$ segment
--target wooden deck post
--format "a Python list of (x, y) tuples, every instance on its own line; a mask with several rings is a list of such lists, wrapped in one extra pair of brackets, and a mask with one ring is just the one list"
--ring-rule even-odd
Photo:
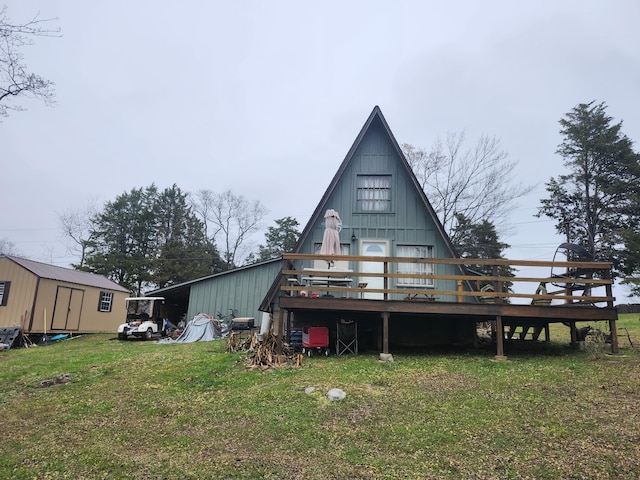
[(577, 339), (577, 330), (576, 323), (575, 321), (571, 321), (570, 323), (569, 321), (570, 333), (570, 344), (573, 346), (577, 345), (578, 340)]
[(544, 327), (545, 335), (545, 342), (550, 342), (550, 330), (549, 323), (546, 323)]
[(498, 315), (496, 317), (496, 343), (497, 349), (495, 359), (498, 360), (506, 360), (507, 357), (504, 354), (504, 328), (502, 320), (502, 316)]
[(293, 312), (289, 311), (287, 311), (286, 318), (286, 330), (285, 328), (286, 334), (286, 343), (290, 343), (291, 339), (290, 337), (291, 333), (291, 329), (292, 323)]
[(617, 354), (619, 353), (618, 348), (618, 337), (617, 332), (616, 321), (614, 320), (609, 320), (610, 333), (611, 337), (611, 350), (612, 354)]
[(388, 355), (389, 351), (389, 316), (390, 316), (389, 312), (383, 312), (382, 316), (383, 320), (383, 353)]
[(273, 332), (275, 336), (276, 340), (276, 353), (282, 353), (283, 341), (283, 330), (285, 310), (284, 309), (280, 309), (276, 312)]
[[(505, 333), (501, 315), (496, 315), (496, 345), (497, 349), (495, 359), (498, 360), (506, 360), (507, 357), (504, 354), (504, 339)], [(494, 281), (494, 291), (497, 293), (503, 293), (503, 286), (502, 281)], [(497, 277), (499, 273), (498, 266), (493, 264), (492, 269), (492, 276)], [(495, 298), (495, 302), (498, 304), (503, 304), (503, 297), (500, 295)]]
[[(611, 348), (612, 354), (619, 354), (618, 347), (618, 338), (617, 331), (616, 320), (609, 320), (609, 324), (611, 339)], [(606, 291), (606, 295), (611, 298), (613, 297), (612, 284), (607, 284), (605, 289)], [(605, 277), (608, 281), (611, 277), (610, 271), (605, 272)], [(610, 300), (606, 302), (608, 306), (613, 308), (613, 302), (614, 301)]]

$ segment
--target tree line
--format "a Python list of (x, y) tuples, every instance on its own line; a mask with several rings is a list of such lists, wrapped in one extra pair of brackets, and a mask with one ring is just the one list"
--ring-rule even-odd
[(130, 290), (139, 294), (145, 290), (165, 287), (231, 269), (245, 263), (255, 263), (273, 258), (292, 248), (299, 234), (297, 220), (287, 217), (276, 221), (276, 226), (267, 228), (267, 244), (259, 246), (257, 252), (247, 252), (247, 239), (261, 230), (267, 210), (258, 200), (252, 202), (228, 190), (219, 194), (205, 189), (193, 195), (182, 191), (176, 184), (161, 191), (153, 184), (146, 187), (139, 187), (121, 194), (98, 210), (93, 202), (83, 209), (71, 209), (62, 213), (59, 218), (64, 234), (71, 240), (74, 252), (81, 260), (72, 266), (77, 269), (104, 275)]

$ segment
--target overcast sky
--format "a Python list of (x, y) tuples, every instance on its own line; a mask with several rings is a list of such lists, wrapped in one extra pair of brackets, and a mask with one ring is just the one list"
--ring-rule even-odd
[[(287, 1), (39, 0), (8, 0), (8, 16), (16, 22), (24, 22), (39, 12), (40, 18), (58, 18), (50, 25), (62, 27), (62, 38), (40, 38), (23, 52), (30, 69), (56, 83), (57, 104), (53, 109), (35, 101), (23, 101), (28, 110), (0, 119), (0, 143), (2, 152), (0, 237), (12, 241), (21, 256), (65, 266), (78, 259), (70, 256), (60, 232), (59, 213), (84, 207), (92, 197), (101, 205), (126, 191), (154, 183), (162, 189), (175, 183), (185, 192), (209, 189), (218, 192), (228, 189), (251, 200), (260, 200), (269, 211), (267, 226), (285, 216), (295, 217), (303, 228), (374, 106), (379, 105), (398, 142), (429, 148), (438, 136), (464, 131), (473, 144), (481, 133), (499, 137), (511, 160), (518, 162), (515, 179), (538, 186), (511, 212), (512, 231), (502, 240), (512, 245), (508, 258), (550, 260), (561, 238), (555, 235), (552, 221), (534, 217), (550, 177), (563, 173), (562, 161), (554, 152), (560, 142), (558, 119), (579, 103), (606, 101), (609, 115), (623, 122), (623, 133), (640, 142), (640, 4), (637, 0), (515, 1)], [(620, 301), (627, 301), (623, 289), (615, 290)]]

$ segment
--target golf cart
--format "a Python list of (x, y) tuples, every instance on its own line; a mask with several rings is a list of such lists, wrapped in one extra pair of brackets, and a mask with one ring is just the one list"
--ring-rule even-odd
[(133, 297), (125, 299), (126, 308), (127, 312), (126, 317), (126, 322), (118, 326), (118, 339), (125, 340), (132, 336), (147, 340), (151, 340), (154, 334), (160, 333), (163, 337), (167, 335), (166, 323), (163, 317), (163, 313), (164, 297)]

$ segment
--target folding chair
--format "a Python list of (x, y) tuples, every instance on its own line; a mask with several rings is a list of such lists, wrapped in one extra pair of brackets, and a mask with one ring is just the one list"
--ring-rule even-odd
[(336, 335), (336, 354), (340, 355), (344, 353), (349, 353), (358, 354), (357, 322), (352, 320), (339, 319), (337, 322)]

